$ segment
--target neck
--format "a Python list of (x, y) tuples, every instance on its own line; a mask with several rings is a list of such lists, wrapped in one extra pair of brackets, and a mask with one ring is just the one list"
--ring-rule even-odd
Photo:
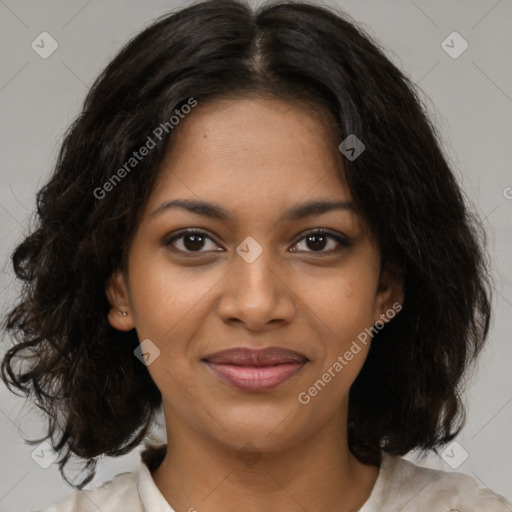
[(339, 422), (332, 421), (314, 435), (282, 449), (259, 450), (248, 442), (242, 449), (217, 442), (188, 429), (177, 428), (174, 422), (172, 432), (168, 432), (168, 443), (167, 452), (161, 464), (152, 474), (157, 487), (172, 507), (176, 510), (222, 512), (227, 510), (243, 508), (246, 512), (258, 512), (262, 510), (279, 510), (283, 512), (295, 512), (305, 510), (351, 512), (357, 511), (369, 497), (378, 475), (378, 467), (361, 464), (349, 451), (346, 434), (340, 435)]

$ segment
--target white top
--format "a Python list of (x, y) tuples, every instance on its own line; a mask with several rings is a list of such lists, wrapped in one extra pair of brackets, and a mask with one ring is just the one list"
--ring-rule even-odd
[[(378, 476), (370, 496), (358, 512), (512, 512), (512, 505), (501, 496), (487, 489), (481, 489), (475, 480), (464, 474), (440, 471), (420, 467), (404, 459), (383, 453), (381, 465)], [(67, 496), (51, 507), (39, 512), (98, 512), (98, 508), (103, 512), (175, 512), (165, 499), (154, 482), (147, 466), (142, 461), (136, 471), (119, 474), (110, 481), (98, 488), (90, 490), (75, 491)]]

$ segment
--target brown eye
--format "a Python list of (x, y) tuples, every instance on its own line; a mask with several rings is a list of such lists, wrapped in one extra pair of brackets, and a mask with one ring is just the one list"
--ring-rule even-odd
[[(205, 232), (197, 230), (188, 230), (182, 232), (167, 239), (164, 243), (165, 246), (171, 246), (178, 251), (186, 253), (195, 253), (206, 252), (211, 250), (215, 250), (216, 245), (210, 237)], [(215, 246), (210, 248), (206, 247), (207, 251), (203, 251), (208, 241), (212, 242)]]
[[(315, 231), (311, 231), (305, 234), (297, 244), (302, 243), (308, 248), (303, 252), (333, 253), (350, 246), (350, 243), (348, 239), (340, 235), (324, 230), (319, 230)], [(324, 250), (327, 246), (328, 250)]]

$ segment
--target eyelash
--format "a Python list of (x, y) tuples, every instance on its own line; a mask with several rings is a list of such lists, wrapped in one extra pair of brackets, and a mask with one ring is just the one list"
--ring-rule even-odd
[[(294, 245), (296, 245), (309, 236), (314, 235), (323, 235), (335, 240), (339, 245), (336, 249), (332, 249), (327, 251), (322, 250), (318, 251), (293, 251), (296, 252), (304, 252), (312, 254), (325, 255), (329, 255), (338, 252), (343, 249), (350, 247), (351, 243), (347, 238), (329, 230), (323, 229), (314, 229), (304, 233), (301, 237)], [(174, 242), (188, 235), (198, 235), (208, 239), (215, 243), (215, 241), (204, 231), (197, 229), (187, 229), (171, 236), (164, 240), (164, 246), (170, 246)], [(177, 251), (186, 254), (200, 254), (209, 251), (189, 251), (173, 248)]]

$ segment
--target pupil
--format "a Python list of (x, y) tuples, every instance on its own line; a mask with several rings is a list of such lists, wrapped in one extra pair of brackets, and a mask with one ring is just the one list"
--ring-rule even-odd
[[(314, 234), (313, 235), (309, 235), (307, 239), (308, 243), (313, 243), (313, 247), (309, 248), (316, 249), (323, 249), (325, 246), (326, 242), (326, 238), (324, 235)], [(315, 239), (322, 239), (320, 243), (311, 242)]]
[[(187, 250), (191, 250), (200, 249), (204, 243), (202, 235), (187, 235), (184, 239), (184, 244), (187, 249)], [(191, 240), (191, 243), (186, 242)]]

